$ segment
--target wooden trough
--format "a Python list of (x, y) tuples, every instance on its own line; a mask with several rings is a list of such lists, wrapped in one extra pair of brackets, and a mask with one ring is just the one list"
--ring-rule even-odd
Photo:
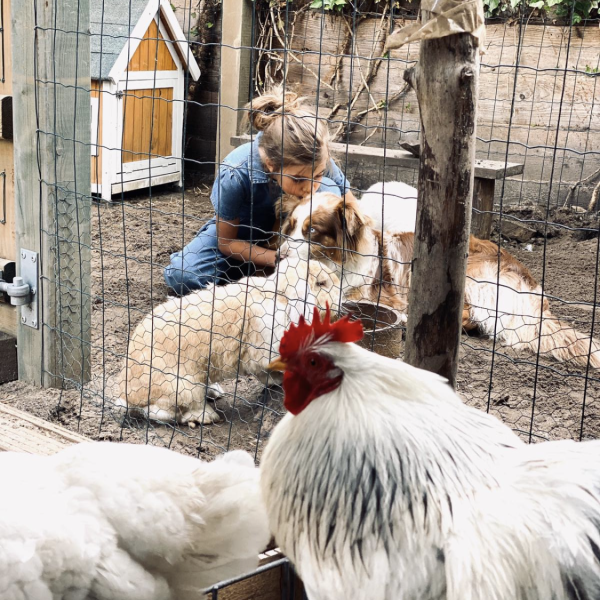
[(357, 345), (387, 357), (395, 359), (401, 355), (404, 326), (400, 312), (388, 306), (367, 301), (347, 301), (342, 306), (343, 312), (361, 320), (364, 328), (364, 337)]

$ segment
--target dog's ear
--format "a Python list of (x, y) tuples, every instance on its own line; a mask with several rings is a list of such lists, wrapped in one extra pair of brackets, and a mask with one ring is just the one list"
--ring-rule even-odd
[(361, 211), (357, 201), (353, 199), (341, 199), (337, 207), (342, 231), (344, 231), (348, 242), (356, 242), (361, 230), (365, 227), (369, 225), (369, 220)]
[(303, 202), (304, 198), (299, 198), (295, 196), (287, 194), (283, 194), (280, 200), (276, 201), (275, 206), (276, 217), (282, 222), (292, 213), (299, 204)]

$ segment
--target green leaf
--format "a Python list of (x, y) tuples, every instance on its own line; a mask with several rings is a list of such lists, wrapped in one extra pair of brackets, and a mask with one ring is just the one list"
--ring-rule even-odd
[(544, 6), (544, 0), (537, 0), (539, 1), (531, 2), (530, 2), (529, 6), (535, 9), (542, 9)]
[(310, 8), (314, 9), (318, 9), (322, 7), (323, 5), (323, 4), (322, 0), (312, 0), (314, 1), (310, 4)]
[(510, 0), (510, 4), (513, 9), (518, 5), (520, 4), (521, 0)]

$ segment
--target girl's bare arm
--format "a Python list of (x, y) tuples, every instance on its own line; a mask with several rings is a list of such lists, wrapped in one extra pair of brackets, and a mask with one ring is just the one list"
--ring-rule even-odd
[(251, 262), (260, 267), (264, 267), (275, 266), (277, 262), (277, 252), (242, 240), (237, 240), (239, 222), (239, 218), (233, 221), (218, 220), (217, 225), (218, 247), (222, 254), (229, 256), (237, 260), (247, 262)]

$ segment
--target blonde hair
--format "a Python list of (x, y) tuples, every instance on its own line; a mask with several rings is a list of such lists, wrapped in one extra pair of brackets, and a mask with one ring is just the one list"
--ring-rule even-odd
[(319, 119), (311, 108), (304, 104), (304, 100), (291, 90), (285, 90), (280, 86), (258, 97), (246, 105), (248, 121), (253, 129), (263, 133), (258, 143), (275, 171), (281, 171), (285, 166), (319, 165), (329, 159), (329, 131), (323, 120)]

